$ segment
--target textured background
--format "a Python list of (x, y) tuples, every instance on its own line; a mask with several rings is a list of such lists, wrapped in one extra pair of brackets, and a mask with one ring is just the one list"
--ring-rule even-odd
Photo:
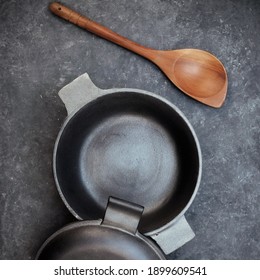
[(194, 127), (201, 144), (203, 160), (203, 173), (199, 193), (185, 216), (197, 235), (193, 240), (169, 256), (170, 259), (260, 259), (260, 78), (260, 2), (256, 0), (220, 0), (216, 1), (188, 0), (146, 0), (80, 1), (64, 0), (64, 3), (121, 34), (146, 46), (157, 49), (198, 48), (212, 52), (225, 64), (229, 78), (229, 88), (226, 102), (221, 109), (214, 109), (201, 104), (184, 95), (153, 65), (144, 59), (76, 27), (52, 15), (47, 8), (49, 1), (44, 0), (0, 1), (0, 179), (0, 259), (33, 259), (39, 247), (50, 234), (74, 219), (63, 204), (57, 193), (52, 174), (52, 153), (55, 139), (67, 112), (57, 94), (62, 87), (86, 71), (100, 88), (127, 87), (144, 89), (158, 94), (168, 99), (180, 108)]

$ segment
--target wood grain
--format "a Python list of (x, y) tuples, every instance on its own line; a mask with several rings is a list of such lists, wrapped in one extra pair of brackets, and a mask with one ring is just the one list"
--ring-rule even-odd
[(56, 2), (50, 4), (49, 9), (56, 15), (74, 24), (118, 45), (127, 49), (144, 57), (157, 65), (174, 84), (181, 90), (189, 96), (196, 100), (213, 107), (218, 108), (222, 106), (226, 98), (228, 81), (226, 71), (222, 63), (213, 55), (203, 50), (193, 49), (167, 50), (165, 51), (148, 48), (134, 42), (97, 23), (61, 4)]

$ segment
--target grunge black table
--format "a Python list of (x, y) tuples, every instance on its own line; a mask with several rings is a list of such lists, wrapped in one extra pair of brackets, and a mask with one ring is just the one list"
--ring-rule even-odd
[(56, 92), (84, 72), (88, 72), (92, 80), (101, 88), (127, 87), (148, 90), (166, 98), (182, 110), (193, 126), (201, 143), (203, 164), (202, 181), (197, 195), (186, 216), (196, 235), (194, 239), (170, 255), (168, 259), (260, 259), (260, 159), (260, 79), (260, 3), (256, 0), (182, 1), (149, 0), (132, 1), (121, 0), (109, 1), (80, 1), (64, 0), (65, 4), (122, 35), (153, 49), (200, 48), (211, 52), (223, 62), (228, 72), (229, 84), (226, 102), (220, 109), (214, 109), (201, 104), (186, 96), (170, 83), (160, 70), (144, 59), (93, 35), (54, 16), (48, 10), (49, 1), (1, 1), (0, 2), (0, 116), (1, 120), (0, 165), (0, 259), (33, 259), (42, 242), (53, 232), (74, 219), (62, 202), (57, 192), (52, 173), (52, 153), (56, 137), (66, 115), (65, 109)]

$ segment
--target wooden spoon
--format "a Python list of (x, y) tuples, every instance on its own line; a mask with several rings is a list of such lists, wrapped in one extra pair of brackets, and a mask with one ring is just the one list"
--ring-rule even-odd
[(227, 76), (226, 71), (222, 63), (214, 56), (208, 52), (196, 49), (190, 49), (168, 50), (164, 51), (151, 49), (140, 45), (85, 17), (59, 3), (55, 2), (50, 4), (49, 9), (56, 15), (101, 37), (119, 45), (144, 57), (158, 66), (165, 74), (178, 88), (191, 97), (203, 103), (216, 108), (221, 107), (225, 99), (227, 91)]

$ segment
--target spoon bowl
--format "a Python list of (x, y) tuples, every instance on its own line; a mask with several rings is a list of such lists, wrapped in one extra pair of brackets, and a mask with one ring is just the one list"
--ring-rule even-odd
[(157, 50), (145, 47), (138, 44), (83, 16), (59, 3), (55, 2), (50, 4), (49, 9), (55, 14), (60, 17), (101, 37), (121, 46), (146, 58), (158, 66), (170, 80), (173, 83), (182, 91), (194, 99), (212, 107), (218, 108), (222, 106), (226, 97), (227, 89), (227, 76), (226, 71), (222, 63), (213, 55), (206, 51), (195, 49), (184, 49), (168, 51)]
[(158, 51), (158, 56), (153, 61), (165, 74), (178, 88), (191, 97), (203, 103), (216, 108), (221, 107), (225, 99), (227, 91), (227, 76), (226, 71), (222, 63), (214, 56), (208, 52), (196, 49), (180, 49), (182, 50), (164, 51)]

